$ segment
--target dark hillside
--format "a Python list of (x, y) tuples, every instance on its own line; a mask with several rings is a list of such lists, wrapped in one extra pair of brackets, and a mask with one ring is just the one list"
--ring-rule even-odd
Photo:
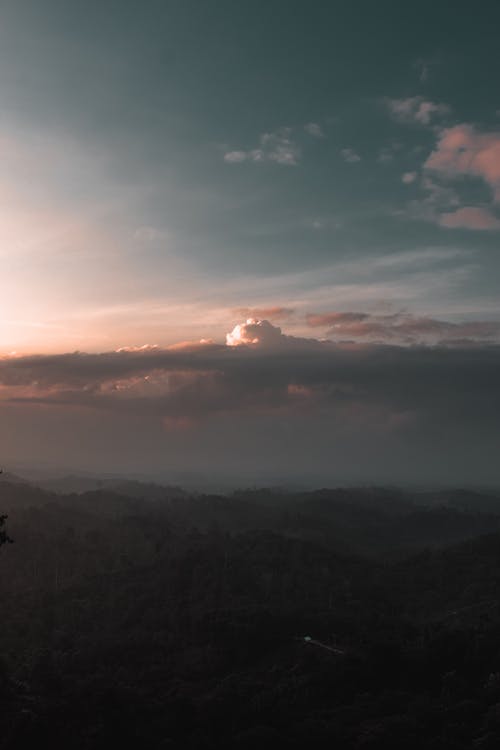
[(297, 496), (268, 492), (155, 500), (126, 497), (103, 490), (78, 495), (58, 496), (29, 487), (21, 488), (1, 485), (1, 504), (9, 514), (8, 530), (15, 542), (0, 551), (0, 593), (3, 613), (0, 634), (3, 746), (12, 750), (28, 746), (90, 748), (128, 747), (249, 748), (262, 741), (280, 747), (401, 748), (491, 748), (500, 736), (497, 707), (500, 703), (500, 532), (449, 545), (449, 541), (481, 534), (497, 522), (493, 516), (446, 507), (421, 508), (404, 495), (359, 491), (325, 491)]

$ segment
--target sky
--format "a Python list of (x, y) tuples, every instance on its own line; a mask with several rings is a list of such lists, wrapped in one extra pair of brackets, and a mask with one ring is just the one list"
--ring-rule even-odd
[(500, 9), (493, 0), (471, 5), (442, 1), (430, 3), (256, 0), (2, 0), (0, 7), (0, 395), (0, 455), (8, 462), (168, 476), (180, 472), (226, 475), (242, 481), (498, 483), (500, 339), (500, 118), (498, 29)]

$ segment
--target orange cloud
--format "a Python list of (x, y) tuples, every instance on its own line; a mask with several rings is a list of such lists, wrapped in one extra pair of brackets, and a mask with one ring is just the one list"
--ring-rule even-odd
[(291, 317), (294, 313), (294, 309), (285, 307), (275, 306), (270, 307), (254, 308), (237, 308), (232, 312), (239, 317), (242, 317), (246, 319), (251, 318), (264, 319), (272, 321), (273, 320), (285, 320)]
[(485, 181), (493, 191), (493, 197), (496, 202), (500, 202), (500, 132), (478, 132), (473, 126), (466, 124), (461, 124), (454, 127), (442, 130), (436, 148), (430, 155), (425, 163), (425, 168), (437, 173), (446, 178), (465, 176), (477, 177)]
[(333, 337), (345, 337), (367, 341), (398, 341), (402, 343), (437, 342), (445, 340), (449, 343), (456, 341), (484, 339), (498, 339), (500, 335), (500, 321), (468, 321), (457, 323), (435, 319), (427, 316), (416, 316), (405, 313), (397, 313), (389, 315), (371, 315), (363, 313), (342, 313), (332, 312), (321, 314), (311, 314), (306, 317), (306, 321), (310, 327), (330, 327), (326, 334)]
[(455, 211), (441, 214), (439, 218), (439, 224), (444, 227), (451, 228), (465, 228), (477, 230), (495, 230), (500, 229), (500, 220), (488, 210), (484, 208), (471, 206), (465, 206)]

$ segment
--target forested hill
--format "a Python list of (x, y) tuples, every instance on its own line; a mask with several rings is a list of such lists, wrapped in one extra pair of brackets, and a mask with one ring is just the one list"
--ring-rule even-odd
[(495, 494), (456, 492), (415, 494), (391, 489), (343, 489), (294, 494), (268, 490), (238, 492), (231, 496), (188, 496), (173, 488), (124, 494), (107, 488), (64, 496), (26, 484), (1, 481), (0, 511), (8, 514), (8, 532), (15, 542), (0, 549), (0, 595), (3, 609), (0, 631), (1, 747), (101, 748), (118, 747), (254, 748), (259, 741), (279, 747), (404, 748), (497, 748), (500, 735), (500, 504)]

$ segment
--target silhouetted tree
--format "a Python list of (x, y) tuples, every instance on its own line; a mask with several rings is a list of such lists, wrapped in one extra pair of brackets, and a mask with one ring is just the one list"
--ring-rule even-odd
[(5, 528), (5, 522), (8, 516), (4, 515), (0, 517), (0, 546), (4, 545), (3, 544), (12, 542), (12, 541), (8, 535)]

